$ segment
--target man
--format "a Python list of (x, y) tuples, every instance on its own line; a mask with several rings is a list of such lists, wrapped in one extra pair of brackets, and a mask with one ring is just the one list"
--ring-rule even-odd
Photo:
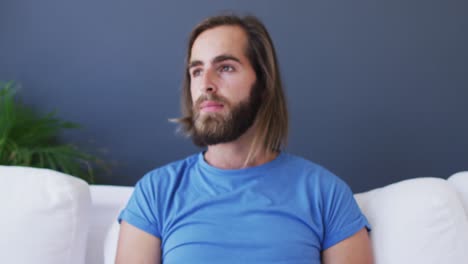
[(194, 29), (189, 40), (186, 72), (183, 90), (183, 118), (178, 119), (182, 129), (198, 145), (207, 147), (206, 151), (149, 172), (137, 184), (131, 198), (119, 217), (121, 224), (116, 263), (241, 263), (286, 263), (291, 264), (338, 263), (361, 264), (372, 263), (372, 252), (367, 231), (369, 227), (346, 184), (327, 170), (313, 163), (281, 151), (287, 136), (287, 110), (274, 47), (266, 29), (256, 17), (228, 16), (209, 17)]

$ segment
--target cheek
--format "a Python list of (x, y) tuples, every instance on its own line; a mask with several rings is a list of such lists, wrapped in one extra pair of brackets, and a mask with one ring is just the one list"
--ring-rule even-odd
[(196, 90), (192, 84), (191, 83), (190, 89), (190, 93), (192, 101), (193, 104), (199, 96), (199, 92), (197, 88)]
[(229, 91), (232, 98), (236, 98), (237, 100), (235, 101), (239, 101), (243, 100), (249, 96), (252, 85), (251, 83), (241, 79), (234, 79), (236, 80), (231, 80), (227, 85), (227, 87), (230, 87)]

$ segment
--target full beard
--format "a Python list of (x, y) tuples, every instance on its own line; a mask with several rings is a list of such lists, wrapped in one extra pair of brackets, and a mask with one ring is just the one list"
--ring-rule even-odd
[[(258, 110), (261, 104), (261, 99), (260, 90), (255, 83), (251, 90), (249, 97), (231, 108), (229, 103), (225, 98), (212, 94), (200, 97), (194, 105), (194, 115), (193, 119), (194, 125), (194, 132), (192, 136), (192, 140), (196, 145), (201, 146), (215, 145), (217, 144), (231, 142), (237, 139), (247, 131), (253, 124), (256, 118)], [(223, 104), (223, 107), (228, 109), (233, 108), (225, 114), (221, 113), (206, 113), (202, 115), (199, 109), (199, 105), (206, 100), (215, 101)]]

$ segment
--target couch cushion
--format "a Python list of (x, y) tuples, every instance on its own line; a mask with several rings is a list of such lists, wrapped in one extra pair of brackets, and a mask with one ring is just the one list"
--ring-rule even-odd
[(418, 178), (400, 182), (378, 189), (355, 195), (358, 203), (372, 226), (371, 237), (374, 250), (376, 264), (417, 264), (466, 263), (468, 256), (468, 222), (461, 203), (453, 186), (443, 179), (433, 178)]
[(467, 217), (468, 217), (468, 171), (463, 171), (465, 172), (460, 172), (455, 174), (448, 178), (448, 181), (457, 189), (460, 199), (463, 203)]
[(90, 195), (87, 183), (80, 179), (50, 170), (24, 167), (0, 166), (0, 263), (31, 264), (84, 264), (85, 246), (88, 227), (88, 217), (90, 206)]
[[(120, 224), (116, 221), (115, 220), (108, 230), (104, 246), (104, 264), (111, 264), (115, 263), (115, 261), (117, 250), (118, 240), (120, 229)], [(119, 209), (123, 210), (125, 208), (123, 207)]]
[[(87, 247), (86, 264), (104, 264), (104, 254), (110, 255), (106, 259), (112, 259), (112, 264), (114, 259), (116, 248), (112, 250), (111, 246), (104, 247), (109, 228), (115, 224), (119, 227), (117, 220), (118, 215), (122, 207), (124, 207), (130, 197), (133, 190), (133, 187), (99, 185), (91, 185), (90, 187), (92, 202), (92, 206), (90, 218), (91, 219), (88, 238)], [(111, 244), (116, 245), (117, 243), (119, 228), (116, 231), (114, 240), (108, 239)], [(110, 249), (112, 252), (107, 253)]]

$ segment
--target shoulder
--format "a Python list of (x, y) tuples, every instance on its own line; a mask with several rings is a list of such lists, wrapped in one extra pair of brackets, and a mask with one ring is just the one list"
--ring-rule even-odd
[(301, 174), (307, 177), (312, 180), (316, 180), (322, 182), (323, 184), (327, 184), (337, 182), (341, 182), (342, 180), (332, 172), (330, 170), (319, 164), (302, 157), (287, 153), (284, 153), (285, 158), (284, 158), (286, 166), (290, 169), (297, 173)]
[(351, 190), (348, 184), (344, 180), (328, 169), (321, 165), (301, 157), (290, 154), (285, 154), (285, 165), (289, 175), (295, 175), (299, 181), (312, 191), (312, 193), (318, 200), (325, 200), (337, 194), (352, 194)]
[(157, 185), (160, 189), (168, 186), (177, 181), (188, 170), (197, 162), (199, 154), (194, 154), (183, 159), (175, 161), (154, 169), (146, 173), (137, 183), (135, 187), (142, 188), (149, 187), (154, 190)]

